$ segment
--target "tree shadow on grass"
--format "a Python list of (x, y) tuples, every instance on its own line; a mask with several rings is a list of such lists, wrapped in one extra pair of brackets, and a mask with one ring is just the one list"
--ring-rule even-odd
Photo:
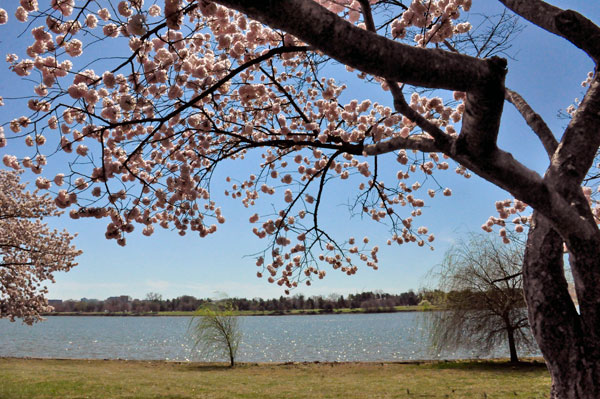
[(247, 366), (240, 364), (239, 366), (238, 364), (233, 368), (229, 366), (229, 363), (206, 363), (198, 362), (196, 363), (180, 363), (181, 367), (177, 367), (177, 370), (181, 372), (201, 372), (222, 371), (233, 370), (241, 368), (246, 368)]
[(527, 359), (516, 363), (512, 363), (507, 360), (472, 360), (450, 361), (444, 361), (420, 364), (422, 366), (435, 369), (475, 370), (501, 372), (510, 372), (514, 371), (525, 372), (534, 372), (547, 369), (546, 365), (542, 360), (534, 359)]

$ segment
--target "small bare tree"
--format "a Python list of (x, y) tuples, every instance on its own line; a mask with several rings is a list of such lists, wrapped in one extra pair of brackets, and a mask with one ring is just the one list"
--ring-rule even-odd
[(534, 343), (530, 332), (522, 286), (523, 245), (513, 240), (507, 245), (492, 237), (484, 235), (472, 235), (468, 241), (461, 241), (447, 252), (439, 271), (440, 289), (446, 293), (442, 306), (444, 310), (440, 312), (433, 312), (430, 317), (430, 337), (433, 348), (438, 352), (446, 348), (454, 348), (459, 347), (476, 349), (481, 353), (488, 353), (503, 342), (508, 341), (511, 362), (518, 362), (517, 347), (522, 346), (532, 348)]
[(195, 340), (194, 350), (200, 346), (200, 350), (205, 353), (215, 353), (227, 357), (230, 362), (230, 367), (234, 367), (238, 348), (242, 338), (242, 333), (239, 326), (239, 319), (235, 314), (235, 310), (231, 302), (209, 303), (204, 305), (197, 311), (196, 315), (192, 321), (192, 330)]

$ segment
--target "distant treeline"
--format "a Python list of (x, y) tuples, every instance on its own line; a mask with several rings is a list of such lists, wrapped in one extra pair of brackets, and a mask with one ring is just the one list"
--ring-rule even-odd
[[(367, 311), (380, 311), (393, 310), (395, 306), (412, 306), (417, 305), (424, 299), (430, 299), (428, 293), (421, 293), (417, 294), (411, 291), (398, 294), (391, 294), (380, 292), (365, 292), (346, 296), (341, 295), (317, 296), (306, 297), (303, 295), (299, 295), (269, 299), (255, 298), (251, 299), (241, 298), (229, 298), (234, 307), (241, 311), (263, 311), (284, 312), (294, 310), (309, 310), (318, 309), (327, 312), (336, 309), (352, 308), (354, 309), (361, 308)], [(128, 296), (111, 297), (104, 300), (82, 298), (81, 300), (51, 300), (50, 305), (54, 306), (55, 312), (69, 312), (90, 313), (95, 312), (116, 313), (120, 312), (135, 313), (145, 313), (179, 311), (194, 311), (206, 303), (215, 301), (210, 299), (199, 299), (193, 296), (186, 295), (171, 299), (163, 299), (160, 294), (148, 293), (145, 299), (133, 299)]]

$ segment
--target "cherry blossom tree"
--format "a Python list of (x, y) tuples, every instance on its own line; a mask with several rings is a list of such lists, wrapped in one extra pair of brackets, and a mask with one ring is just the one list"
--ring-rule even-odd
[[(124, 1), (21, 0), (14, 17), (29, 24), (33, 41), (22, 53), (6, 56), (13, 73), (34, 82), (27, 113), (6, 123), (10, 133), (0, 135), (0, 147), (20, 138), (33, 150), (30, 157), (2, 156), (5, 166), (42, 174), (50, 154), (58, 152), (71, 157), (63, 174), (37, 178), (36, 186), (53, 191), (58, 208), (70, 208), (71, 218), (109, 217), (106, 236), (125, 246), (127, 234), (140, 224), (143, 234), (151, 236), (156, 226), (175, 229), (182, 235), (193, 232), (203, 237), (215, 232), (226, 216), (211, 195), (211, 181), (221, 166), (235, 164), (238, 174), (227, 178), (226, 194), (250, 208), (266, 200), (273, 205), (248, 214), (254, 234), (270, 243), (257, 260), (258, 274), (288, 290), (326, 275), (327, 266), (352, 276), (360, 265), (377, 268), (379, 248), (363, 238), (333, 236), (319, 217), (326, 187), (344, 182), (358, 189), (354, 209), (390, 226), (389, 244), (433, 245), (434, 235), (416, 222), (428, 197), (451, 195), (451, 189), (436, 184), (432, 174), (452, 168), (467, 178), (472, 172), (510, 193), (514, 198), (496, 203), (499, 216), (488, 219), (483, 230), (498, 228), (507, 241), (506, 225), (528, 234), (523, 273), (523, 284), (532, 330), (551, 372), (553, 398), (600, 398), (600, 231), (596, 220), (600, 212), (593, 194), (598, 173), (594, 163), (600, 142), (600, 81), (594, 69), (584, 82), (585, 94), (569, 111), (566, 129), (557, 136), (517, 91), (505, 87), (508, 62), (503, 56), (518, 20), (526, 20), (576, 46), (598, 64), (600, 28), (578, 12), (560, 9), (540, 0), (498, 0), (507, 10), (502, 16), (487, 19), (476, 29), (464, 18), (472, 0), (204, 0)], [(550, 161), (543, 177), (498, 147), (499, 126), (505, 102), (516, 108), (539, 140)], [(368, 100), (341, 101), (347, 86), (328, 76), (336, 64), (389, 94), (391, 107)], [(568, 293), (563, 256), (567, 250), (579, 305), (577, 310)], [(8, 14), (0, 10), (0, 23), (6, 22)], [(414, 176), (425, 178), (410, 184)]]
[(76, 265), (74, 258), (81, 253), (69, 244), (73, 237), (65, 231), (50, 230), (42, 221), (43, 217), (60, 215), (53, 201), (47, 194), (42, 196), (25, 190), (25, 184), (21, 184), (19, 172), (0, 170), (0, 318), (8, 318), (12, 321), (19, 318), (29, 325), (41, 319), (40, 314), (52, 310), (46, 299), (47, 288), (40, 285), (47, 280), (54, 282), (53, 274), (58, 271), (67, 271)]

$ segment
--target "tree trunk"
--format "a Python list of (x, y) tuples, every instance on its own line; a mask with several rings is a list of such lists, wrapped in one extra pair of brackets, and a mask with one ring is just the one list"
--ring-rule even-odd
[(507, 334), (509, 347), (510, 357), (510, 362), (513, 363), (518, 363), (519, 361), (517, 353), (516, 345), (514, 335), (514, 329), (510, 328), (507, 328)]
[(228, 350), (230, 361), (230, 366), (232, 369), (235, 365), (235, 354), (231, 344), (231, 340), (232, 338), (228, 336), (227, 339)]
[[(542, 352), (552, 379), (551, 399), (600, 399), (600, 357), (598, 353), (599, 342), (589, 339), (590, 336), (596, 336), (600, 330), (599, 326), (585, 319), (592, 318), (582, 311), (579, 315), (569, 294), (563, 266), (563, 239), (550, 225), (545, 218), (534, 212), (533, 223), (528, 237), (523, 268), (524, 293), (527, 301), (530, 324), (535, 338)], [(593, 259), (595, 263), (600, 259), (599, 250), (588, 253), (580, 253), (577, 262)], [(575, 278), (576, 285), (586, 283)], [(587, 281), (588, 285), (595, 283)]]

